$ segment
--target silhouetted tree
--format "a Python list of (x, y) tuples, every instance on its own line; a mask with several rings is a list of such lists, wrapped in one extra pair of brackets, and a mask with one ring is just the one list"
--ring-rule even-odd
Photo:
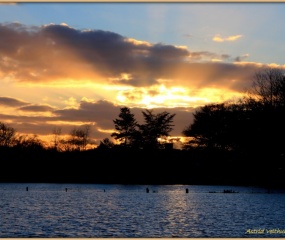
[(109, 140), (111, 139), (107, 138), (105, 138), (101, 141), (100, 142), (100, 143), (98, 147), (96, 148), (104, 150), (113, 148), (114, 147), (114, 143)]
[(131, 113), (130, 109), (126, 107), (122, 107), (120, 110), (119, 118), (114, 120), (113, 121), (115, 125), (116, 132), (114, 132), (110, 135), (113, 137), (121, 143), (122, 145), (127, 146), (132, 146), (134, 141), (134, 138), (137, 132), (137, 122), (134, 116), (135, 115)]
[(182, 133), (185, 137), (190, 137), (190, 141), (187, 144), (191, 146), (195, 146), (211, 148), (224, 148), (228, 145), (227, 140), (228, 135), (227, 130), (229, 122), (227, 110), (225, 104), (211, 104), (202, 107), (194, 113), (194, 122), (184, 129)]
[(172, 130), (174, 125), (172, 124), (175, 114), (171, 114), (165, 111), (157, 114), (154, 114), (152, 110), (147, 110), (142, 112), (145, 124), (139, 125), (140, 134), (140, 138), (139, 140), (143, 146), (143, 148), (149, 149), (160, 148), (160, 144), (158, 140), (159, 138), (163, 137), (167, 137)]
[(267, 68), (255, 74), (252, 88), (248, 89), (249, 96), (244, 100), (250, 113), (249, 117), (252, 121), (252, 126), (255, 131), (256, 137), (255, 142), (257, 147), (261, 149), (260, 151), (265, 151), (280, 155), (284, 154), (285, 147), (284, 142), (279, 140), (284, 136), (285, 132), (285, 79), (284, 70), (276, 68)]
[(240, 101), (235, 103), (210, 104), (202, 107), (194, 113), (194, 119), (193, 123), (186, 127), (182, 132), (184, 136), (189, 137), (190, 140), (184, 146), (185, 148), (198, 147), (209, 148), (229, 151), (230, 150), (243, 151), (254, 146), (256, 142), (256, 138), (260, 138), (260, 134), (261, 132), (258, 126), (258, 120), (259, 116), (250, 109), (246, 103)]
[(39, 139), (37, 135), (30, 136), (26, 135), (18, 135), (14, 141), (14, 147), (19, 148), (17, 149), (22, 149), (30, 151), (40, 151), (45, 149), (43, 141)]
[(89, 141), (90, 129), (90, 125), (85, 125), (84, 127), (78, 128), (74, 127), (71, 131), (70, 134), (70, 138), (67, 142), (69, 143), (69, 150), (86, 150), (86, 147)]
[(15, 129), (5, 124), (0, 122), (0, 146), (7, 147), (8, 147), (12, 145), (15, 137)]
[(61, 130), (61, 128), (59, 127), (55, 127), (53, 130), (53, 146), (55, 150), (59, 150), (58, 149), (60, 142), (61, 138), (60, 140)]
[[(284, 75), (282, 71), (277, 69), (268, 69), (260, 72), (255, 75), (252, 88), (248, 90), (249, 95), (238, 102), (234, 103), (211, 104), (202, 107), (194, 113), (194, 119), (193, 123), (186, 127), (183, 131), (184, 136), (190, 137), (190, 141), (185, 145), (185, 149), (197, 146), (209, 149), (217, 149), (225, 151), (235, 151), (235, 153), (243, 156), (242, 158), (248, 159), (255, 164), (259, 163), (259, 166), (279, 166), (281, 165), (273, 162), (283, 157), (285, 148), (284, 141), (280, 141), (285, 134), (285, 125), (284, 82)], [(270, 164), (267, 159), (271, 159)]]
[(254, 79), (252, 86), (248, 91), (250, 100), (254, 100), (259, 103), (266, 107), (285, 107), (285, 79), (284, 70), (276, 68), (269, 68), (262, 71), (256, 73)]

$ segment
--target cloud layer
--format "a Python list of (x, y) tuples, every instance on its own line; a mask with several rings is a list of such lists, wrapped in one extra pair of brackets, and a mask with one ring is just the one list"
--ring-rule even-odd
[[(231, 56), (225, 53), (219, 54), (208, 51), (193, 51), (181, 46), (168, 45), (161, 43), (154, 44), (125, 37), (113, 32), (98, 30), (83, 30), (71, 28), (65, 24), (59, 25), (51, 24), (39, 27), (22, 25), (18, 23), (0, 24), (0, 76), (5, 79), (10, 79), (21, 82), (44, 83), (72, 80), (79, 82), (86, 81), (114, 84), (142, 87), (158, 84), (160, 79), (171, 79), (173, 84), (195, 87), (204, 84), (212, 84), (224, 86), (225, 82), (234, 79), (242, 86), (227, 84), (233, 90), (239, 90), (244, 87), (255, 71), (260, 67), (254, 64), (243, 65), (234, 65), (234, 61), (244, 59), (239, 56)], [(216, 41), (232, 41), (242, 37), (240, 35), (223, 38), (216, 36)], [(128, 74), (128, 78), (122, 78), (122, 74)], [(220, 60), (221, 62), (212, 62), (212, 60)]]
[[(156, 107), (155, 112), (166, 111), (177, 114), (174, 120), (175, 128), (171, 134), (175, 136), (180, 135), (184, 127), (191, 123), (193, 119), (192, 114), (196, 107), (212, 102), (218, 102), (241, 96), (244, 90), (251, 85), (254, 74), (261, 69), (272, 65), (244, 61), (250, 56), (243, 53), (238, 56), (232, 56), (226, 53), (217, 53), (204, 49), (195, 52), (184, 46), (178, 46), (161, 43), (152, 43), (130, 38), (110, 31), (96, 30), (76, 29), (64, 24), (51, 24), (40, 26), (28, 26), (18, 23), (0, 24), (0, 83), (7, 89), (11, 86), (18, 90), (7, 93), (2, 92), (0, 97), (1, 121), (10, 123), (21, 133), (51, 134), (54, 127), (61, 126), (67, 134), (72, 127), (87, 124), (92, 124), (92, 137), (97, 140), (110, 136), (111, 132), (114, 127), (113, 122), (120, 112), (120, 106), (126, 105), (131, 107), (139, 122), (143, 121), (141, 111), (147, 108)], [(242, 37), (242, 35), (223, 37), (217, 35), (212, 39), (219, 42), (234, 41)], [(30, 95), (35, 96), (46, 87), (47, 96), (38, 96), (39, 101), (31, 100)], [(94, 90), (94, 98), (86, 95), (90, 89)], [(57, 87), (61, 90), (50, 90)], [(63, 92), (59, 97), (59, 91)]]

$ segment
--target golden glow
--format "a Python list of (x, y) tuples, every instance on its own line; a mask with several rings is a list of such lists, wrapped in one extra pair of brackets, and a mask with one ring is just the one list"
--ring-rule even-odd
[(116, 85), (116, 81), (127, 80), (127, 81), (132, 79), (132, 75), (128, 73), (121, 73), (118, 77), (114, 77), (108, 78), (108, 80), (115, 83)]
[(68, 99), (63, 101), (66, 106), (67, 104), (67, 108), (77, 108), (79, 106), (79, 102), (78, 104), (76, 100), (74, 97), (69, 97)]
[(210, 60), (213, 62), (221, 62), (223, 60), (215, 58)]
[(231, 91), (227, 89), (221, 88), (204, 88), (197, 91), (197, 95), (201, 96), (202, 98), (206, 98), (208, 103), (212, 102), (217, 103), (226, 101), (233, 98), (239, 98), (243, 96), (243, 93)]
[(271, 68), (284, 68), (285, 70), (285, 65), (281, 65), (274, 63), (272, 63), (267, 65)]
[(175, 47), (183, 50), (188, 50), (188, 47), (187, 46), (179, 45), (174, 45)]
[(157, 85), (152, 87), (135, 89), (128, 91), (118, 91), (117, 99), (121, 104), (126, 103), (134, 106), (151, 108), (164, 107), (195, 107), (207, 104), (212, 102), (216, 102), (216, 103), (228, 100), (233, 98), (237, 98), (242, 96), (242, 94), (237, 92), (231, 91), (227, 89), (215, 88), (209, 88), (195, 89), (191, 90), (180, 86), (172, 87), (167, 88), (166, 86), (162, 85)]
[(117, 100), (122, 103), (129, 101), (128, 100), (126, 96), (118, 94), (120, 95), (117, 96)]
[[(43, 141), (46, 147), (53, 147), (54, 145), (54, 136), (53, 134), (43, 135), (39, 134), (41, 135), (36, 135), (39, 140)], [(91, 142), (87, 144), (86, 149), (91, 149), (97, 147), (97, 144), (95, 143), (95, 139), (91, 139)], [(70, 135), (66, 134), (61, 134), (59, 137), (60, 140), (66, 140), (70, 138)], [(35, 135), (31, 134), (20, 134), (28, 137), (32, 137)]]
[(102, 89), (109, 91), (120, 91), (131, 90), (135, 89), (134, 87), (125, 85), (102, 85)]
[(148, 107), (158, 107), (165, 106), (163, 107), (185, 106), (189, 105), (190, 102), (195, 103), (193, 102), (202, 101), (208, 101), (204, 98), (202, 98), (194, 96), (192, 97), (187, 94), (187, 90), (183, 88), (179, 87), (173, 87), (168, 89), (164, 86), (162, 85), (157, 89), (158, 93), (158, 94), (153, 96), (145, 94), (140, 102), (140, 103)]
[[(57, 106), (57, 109), (79, 109), (81, 101), (88, 102), (95, 102), (99, 100), (107, 100), (116, 105), (127, 105), (131, 107), (138, 107), (149, 108), (166, 107), (170, 108), (177, 107), (195, 107), (204, 105), (213, 102), (219, 102), (226, 101), (233, 98), (241, 97), (242, 94), (229, 89), (236, 80), (231, 80), (227, 81), (228, 87), (215, 86), (211, 83), (212, 87), (207, 87), (199, 86), (200, 78), (195, 72), (191, 80), (184, 79), (178, 80), (178, 78), (163, 78), (157, 79), (158, 84), (147, 87), (141, 87), (118, 84), (109, 84), (116, 78), (110, 79), (105, 79), (105, 82), (77, 81), (71, 80), (66, 83), (60, 82), (55, 84), (45, 83), (20, 83), (14, 84), (10, 82), (4, 85), (4, 91), (11, 95), (17, 94), (17, 98), (26, 99), (30, 98), (30, 101), (40, 103), (48, 103), (53, 106)], [(121, 73), (118, 79), (123, 79), (127, 80), (132, 78), (131, 74), (125, 73)], [(43, 116), (52, 116), (52, 113), (48, 112), (46, 113), (28, 113), (32, 116), (40, 115)], [(12, 109), (5, 108), (5, 114), (15, 114)], [(39, 94), (31, 94), (36, 91)], [(235, 63), (242, 65), (242, 62)], [(182, 78), (183, 73), (180, 72)]]

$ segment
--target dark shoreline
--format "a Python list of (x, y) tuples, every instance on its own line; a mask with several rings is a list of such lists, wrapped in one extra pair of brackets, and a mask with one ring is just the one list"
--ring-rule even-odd
[[(177, 184), (186, 185), (220, 185), (243, 186), (259, 186), (269, 188), (285, 188), (285, 176), (284, 171), (269, 165), (267, 156), (261, 156), (258, 158), (252, 158), (250, 154), (245, 157), (237, 156), (237, 154), (220, 152), (194, 152), (183, 150), (158, 150), (152, 151), (130, 150), (107, 150), (101, 151), (94, 149), (95, 150), (72, 152), (60, 152), (48, 150), (38, 151), (13, 151), (13, 149), (7, 149), (7, 151), (2, 151), (0, 163), (0, 182), (16, 182), (21, 183), (25, 182), (38, 183), (79, 183), (102, 184), (175, 185)], [(269, 163), (273, 161), (269, 158)]]

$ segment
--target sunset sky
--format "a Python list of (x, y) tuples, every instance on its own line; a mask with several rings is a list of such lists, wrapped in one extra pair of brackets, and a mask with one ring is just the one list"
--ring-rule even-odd
[(180, 136), (183, 129), (192, 122), (195, 109), (206, 104), (238, 99), (251, 84), (255, 73), (264, 67), (278, 67), (285, 68), (285, 3), (98, 3), (36, 3), (0, 4), (0, 121), (8, 124), (23, 134), (36, 134), (41, 137), (50, 135), (55, 126), (61, 127), (63, 134), (68, 134), (72, 127), (91, 124), (91, 137), (98, 142), (104, 138), (109, 137), (114, 130), (113, 120), (117, 117), (122, 106), (129, 106), (140, 123), (142, 118), (141, 111), (145, 109), (154, 109), (154, 114), (165, 110), (176, 114), (174, 121), (175, 126), (171, 136)]

